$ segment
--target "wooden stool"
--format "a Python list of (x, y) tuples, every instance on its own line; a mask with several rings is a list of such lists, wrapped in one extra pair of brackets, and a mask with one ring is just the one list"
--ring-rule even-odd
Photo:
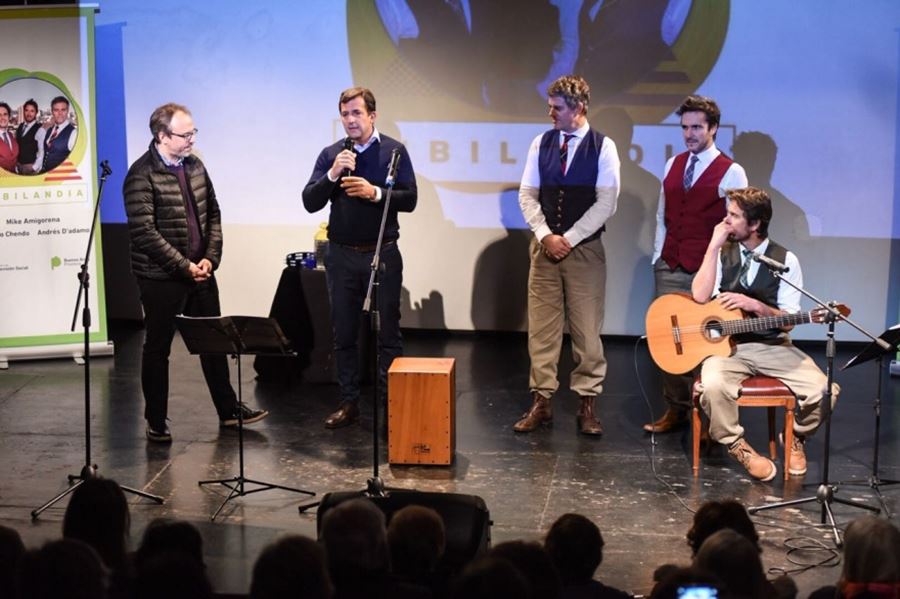
[[(784, 479), (789, 480), (790, 454), (793, 438), (794, 411), (796, 404), (796, 398), (789, 388), (776, 378), (760, 375), (755, 375), (743, 380), (736, 403), (740, 407), (764, 407), (768, 408), (769, 456), (774, 461), (777, 457), (775, 425), (775, 409), (782, 406), (785, 410), (784, 427)], [(701, 412), (699, 402), (700, 394), (696, 388), (701, 378), (697, 376), (693, 388), (692, 403), (693, 473), (696, 478), (699, 474), (701, 423)]]
[(455, 449), (455, 358), (431, 358), (399, 357), (394, 359), (388, 371), (388, 460), (390, 464), (416, 464), (451, 465)]

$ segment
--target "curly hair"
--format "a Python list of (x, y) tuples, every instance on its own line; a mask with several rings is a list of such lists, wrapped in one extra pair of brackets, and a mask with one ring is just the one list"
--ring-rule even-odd
[(590, 100), (590, 87), (584, 78), (576, 75), (569, 75), (558, 78), (548, 87), (547, 92), (548, 96), (555, 97), (562, 97), (567, 105), (570, 109), (575, 109), (580, 101), (583, 106), (583, 114), (586, 114)]

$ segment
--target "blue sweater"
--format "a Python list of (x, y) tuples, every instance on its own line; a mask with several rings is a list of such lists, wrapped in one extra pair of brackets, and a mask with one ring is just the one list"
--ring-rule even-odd
[(413, 212), (417, 202), (417, 189), (414, 171), (408, 154), (403, 144), (381, 133), (380, 139), (356, 157), (356, 168), (352, 175), (363, 177), (372, 184), (382, 188), (382, 200), (377, 203), (347, 196), (340, 186), (340, 179), (332, 183), (327, 176), (336, 156), (343, 148), (343, 139), (323, 149), (317, 159), (311, 178), (302, 193), (304, 207), (310, 212), (321, 210), (330, 200), (331, 206), (328, 229), (329, 240), (347, 245), (366, 245), (376, 243), (386, 194), (385, 183), (392, 150), (398, 147), (401, 155), (384, 236), (385, 241), (395, 240), (399, 238), (398, 212)]

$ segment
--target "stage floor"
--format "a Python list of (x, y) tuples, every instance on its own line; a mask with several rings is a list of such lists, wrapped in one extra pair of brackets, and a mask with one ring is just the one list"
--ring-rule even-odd
[[(645, 348), (629, 338), (605, 338), (610, 373), (597, 410), (606, 433), (599, 439), (579, 437), (575, 431), (576, 397), (565, 389), (554, 402), (554, 426), (526, 435), (513, 434), (510, 426), (529, 405), (527, 353), (523, 334), (443, 334), (409, 331), (405, 338), (407, 356), (449, 356), (457, 359), (457, 455), (452, 467), (388, 467), (382, 436), (380, 476), (392, 486), (481, 496), (491, 512), (493, 543), (516, 539), (538, 540), (557, 516), (574, 510), (591, 518), (601, 527), (606, 544), (599, 576), (609, 584), (640, 594), (649, 593), (654, 568), (665, 563), (688, 564), (691, 555), (684, 539), (695, 509), (707, 500), (735, 498), (749, 505), (816, 494), (801, 484), (821, 481), (824, 429), (808, 443), (809, 474), (785, 484), (780, 475), (771, 483), (754, 483), (721, 447), (704, 458), (699, 478), (692, 477), (688, 431), (658, 437), (654, 452), (640, 425), (652, 419), (638, 381), (649, 396), (655, 417), (662, 411), (658, 377)], [(95, 359), (92, 365), (91, 455), (104, 477), (165, 497), (164, 506), (130, 497), (133, 548), (147, 523), (160, 516), (193, 521), (203, 533), (209, 574), (217, 591), (247, 593), (252, 565), (260, 550), (279, 534), (289, 532), (315, 536), (315, 511), (300, 516), (296, 507), (308, 499), (277, 489), (231, 501), (215, 523), (208, 520), (228, 492), (221, 486), (198, 487), (198, 480), (233, 477), (238, 471), (237, 432), (220, 429), (196, 359), (176, 339), (171, 362), (170, 426), (175, 440), (169, 447), (145, 441), (139, 366), (143, 331), (128, 323), (112, 323), (115, 357)], [(85, 461), (83, 369), (70, 360), (16, 362), (0, 374), (0, 440), (4, 469), (0, 484), (0, 523), (18, 529), (29, 548), (60, 535), (65, 500), (32, 522), (29, 512), (66, 488), (66, 475), (78, 473)], [(251, 358), (243, 359), (244, 401), (271, 410), (271, 417), (245, 431), (246, 477), (324, 493), (363, 488), (372, 473), (371, 402), (364, 401), (362, 422), (343, 430), (325, 430), (321, 420), (336, 407), (336, 386), (300, 384), (286, 386), (257, 384)], [(832, 428), (831, 481), (857, 480), (862, 486), (840, 486), (838, 496), (878, 505), (877, 498), (866, 482), (872, 471), (876, 369), (868, 364), (836, 375), (843, 388)], [(791, 560), (811, 565), (833, 557), (831, 536), (819, 527), (820, 507), (813, 503), (753, 516), (762, 538), (764, 566), (791, 571), (798, 568)], [(900, 479), (900, 380), (885, 378), (882, 414), (880, 478)], [(794, 573), (804, 598), (813, 588), (834, 582), (841, 571), (838, 565)], [(758, 450), (766, 448), (765, 410), (744, 410), (748, 438)], [(897, 523), (899, 486), (883, 487), (886, 505)], [(836, 504), (835, 513), (841, 527), (863, 511)], [(863, 346), (839, 343), (837, 364), (842, 364)], [(822, 365), (823, 343), (802, 344)], [(561, 370), (564, 390), (571, 361), (565, 355)], [(789, 547), (818, 544), (824, 549), (789, 551)]]

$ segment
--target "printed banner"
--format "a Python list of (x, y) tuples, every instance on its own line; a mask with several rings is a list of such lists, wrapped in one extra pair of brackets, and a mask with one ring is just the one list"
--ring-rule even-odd
[[(87, 247), (97, 187), (94, 98), (94, 7), (0, 8), (0, 39), (4, 40), (3, 67), (0, 71), (0, 291), (0, 362), (17, 358), (80, 355), (83, 334), (80, 312), (75, 332), (70, 332), (78, 289), (78, 275)], [(91, 342), (104, 349), (107, 337), (99, 226), (88, 265), (90, 286), (88, 299), (92, 313)]]

